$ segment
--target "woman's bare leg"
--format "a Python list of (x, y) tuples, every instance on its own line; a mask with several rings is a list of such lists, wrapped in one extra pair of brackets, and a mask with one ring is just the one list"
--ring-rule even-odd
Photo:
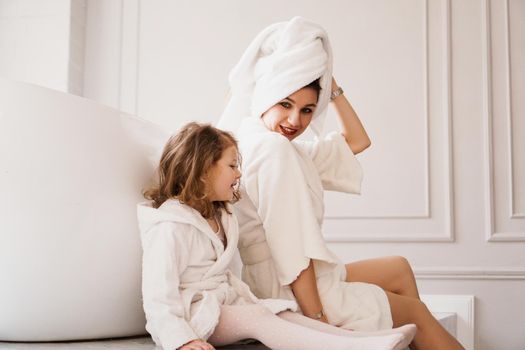
[(401, 295), (419, 299), (419, 294), (414, 275), (409, 263), (404, 257), (394, 256), (388, 257), (364, 260), (346, 264), (347, 275), (346, 282), (364, 282), (374, 284), (380, 287), (386, 291)]
[(364, 282), (378, 285), (385, 290), (390, 304), (395, 328), (410, 323), (416, 324), (418, 330), (411, 347), (415, 349), (464, 349), (458, 341), (449, 334), (433, 316), (424, 303), (419, 300), (419, 294), (413, 272), (407, 260), (403, 257), (394, 256), (382, 258), (366, 260), (351, 263), (346, 265), (348, 282)]
[(219, 322), (208, 342), (215, 346), (220, 346), (228, 344), (244, 339), (257, 339), (269, 347), (276, 350), (292, 350), (296, 349), (307, 350), (329, 349), (336, 350), (359, 350), (366, 349), (389, 350), (402, 350), (410, 340), (400, 334), (392, 334), (380, 336), (362, 337), (339, 336), (322, 332), (298, 325), (280, 318), (261, 305), (239, 305), (235, 306), (222, 306)]
[(389, 292), (386, 292), (390, 305), (395, 328), (405, 324), (413, 323), (417, 325), (418, 330), (411, 346), (412, 349), (427, 350), (449, 350), (464, 349), (459, 342), (442, 327), (440, 323), (436, 320), (423, 302), (415, 298), (404, 296)]

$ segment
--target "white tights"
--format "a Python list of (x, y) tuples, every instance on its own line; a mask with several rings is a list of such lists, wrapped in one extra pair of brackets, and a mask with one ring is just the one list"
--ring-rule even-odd
[(276, 315), (261, 305), (226, 305), (221, 307), (221, 313), (219, 322), (213, 334), (207, 341), (215, 346), (220, 346), (230, 344), (243, 339), (257, 339), (270, 348), (276, 350), (320, 350), (324, 349), (341, 350), (373, 349), (378, 350), (400, 350), (406, 348), (414, 336), (416, 328), (413, 324), (390, 330), (377, 332), (355, 332), (342, 329), (320, 322), (313, 320), (299, 314), (287, 311)]

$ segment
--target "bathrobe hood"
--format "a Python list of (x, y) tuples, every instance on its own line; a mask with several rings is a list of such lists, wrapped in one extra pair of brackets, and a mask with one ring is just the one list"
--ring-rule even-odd
[(207, 223), (203, 218), (201, 221), (197, 215), (201, 215), (196, 210), (188, 206), (180, 204), (180, 202), (173, 200), (168, 200), (172, 203), (165, 203), (158, 208), (153, 208), (150, 202), (144, 202), (139, 204), (137, 208), (138, 214), (139, 226), (140, 232), (146, 232), (153, 226), (162, 222), (171, 221), (194, 226), (204, 231), (208, 229)]
[[(236, 217), (223, 211), (221, 218), (222, 225), (225, 231), (225, 235), (228, 243), (226, 249), (217, 234), (213, 232), (211, 228), (207, 222), (198, 211), (187, 205), (181, 203), (175, 199), (170, 199), (165, 202), (158, 208), (153, 208), (150, 202), (140, 203), (137, 207), (139, 226), (143, 243), (151, 228), (158, 224), (165, 222), (171, 222), (186, 225), (195, 229), (193, 230), (207, 236), (211, 241), (218, 258), (216, 263), (203, 275), (203, 280), (229, 267), (237, 248), (238, 236), (238, 223)], [(227, 209), (231, 212), (231, 208)], [(192, 286), (197, 288), (200, 286)]]

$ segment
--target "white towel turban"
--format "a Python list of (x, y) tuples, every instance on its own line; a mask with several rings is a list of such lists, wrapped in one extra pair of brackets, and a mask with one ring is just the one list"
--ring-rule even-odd
[(330, 100), (332, 71), (332, 54), (328, 37), (324, 29), (317, 24), (300, 17), (294, 17), (290, 21), (277, 23), (271, 25), (260, 32), (247, 48), (237, 65), (231, 71), (229, 77), (231, 97), (221, 117), (217, 126), (222, 129), (236, 132), (243, 118), (251, 116), (259, 117), (268, 109), (281, 100), (320, 77), (321, 90), (311, 125), (312, 129), (316, 136), (321, 135), (326, 108)]

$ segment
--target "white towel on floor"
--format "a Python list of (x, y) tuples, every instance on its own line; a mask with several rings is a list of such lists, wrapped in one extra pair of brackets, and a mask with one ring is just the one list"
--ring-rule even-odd
[(330, 44), (325, 30), (317, 24), (300, 17), (294, 17), (290, 21), (277, 23), (271, 25), (260, 32), (247, 48), (237, 65), (231, 71), (229, 77), (231, 96), (227, 106), (222, 115), (217, 126), (223, 129), (236, 132), (243, 118), (251, 116), (258, 117), (273, 105), (316, 79), (320, 78), (321, 91), (311, 125), (312, 129), (317, 136), (321, 135), (326, 108), (330, 100), (332, 71), (332, 53)]

